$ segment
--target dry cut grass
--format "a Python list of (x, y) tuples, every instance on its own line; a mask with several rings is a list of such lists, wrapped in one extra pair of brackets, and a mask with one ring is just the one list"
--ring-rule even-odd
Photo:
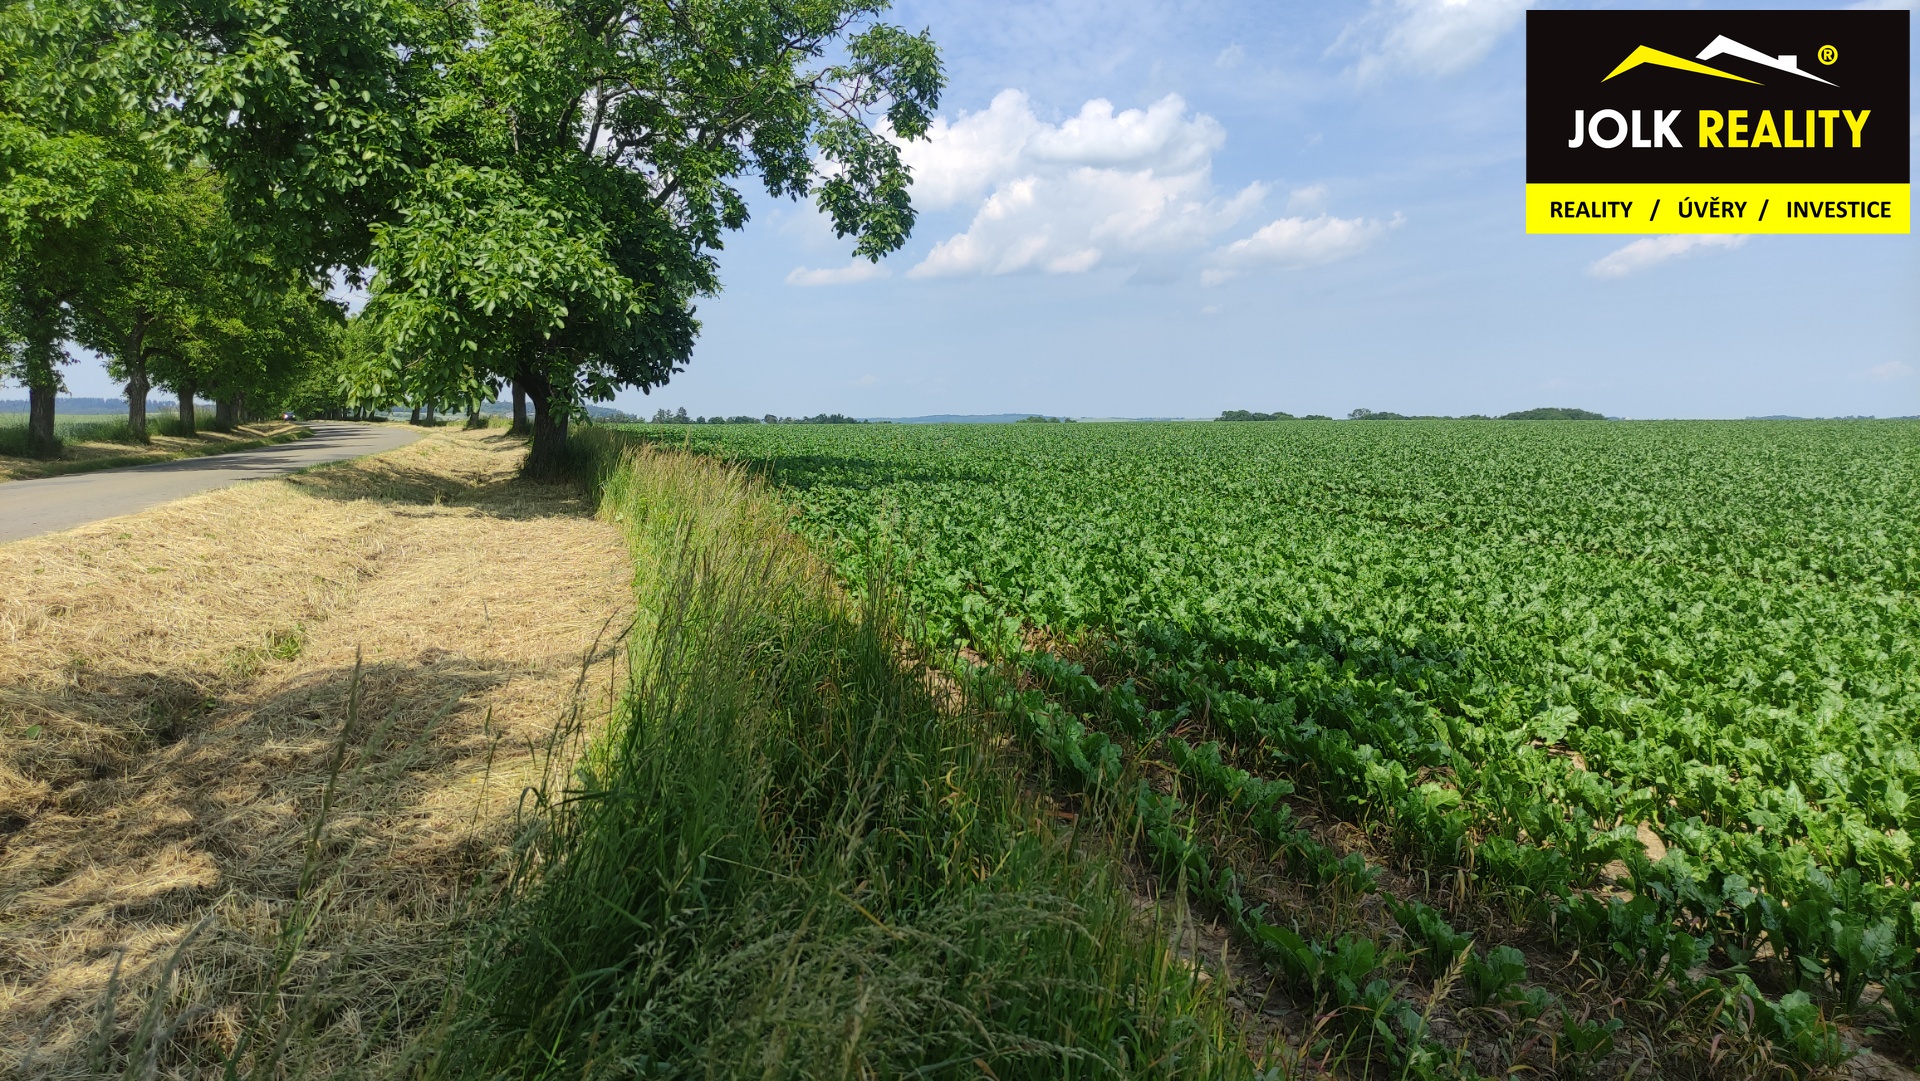
[(574, 489), (515, 480), (522, 443), (484, 431), (440, 433), (388, 454), (198, 496), (70, 532), (0, 546), (0, 834), (0, 1077), (197, 1076), (233, 1058), (244, 1077), (296, 1062), (317, 1076), (387, 1069), (444, 994), (466, 897), (510, 838), (516, 802), (555, 723), (605, 711), (622, 669), (613, 654), (630, 620), (632, 566), (622, 541)]

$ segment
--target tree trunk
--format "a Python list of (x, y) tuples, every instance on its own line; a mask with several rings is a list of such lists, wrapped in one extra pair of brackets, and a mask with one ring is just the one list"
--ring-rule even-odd
[(197, 387), (191, 379), (181, 382), (176, 388), (178, 396), (178, 413), (180, 429), (179, 434), (184, 437), (191, 437), (197, 434), (197, 420), (194, 402)]
[(55, 365), (60, 354), (57, 336), (57, 317), (51, 303), (28, 313), (24, 379), (29, 391), (28, 453), (35, 457), (58, 457), (60, 446), (55, 427), (56, 396), (60, 388), (60, 378)]
[(129, 411), (128, 426), (130, 435), (142, 444), (150, 442), (147, 420), (147, 396), (150, 390), (150, 382), (144, 359), (143, 341), (148, 320), (140, 319), (122, 347), (120, 362), (127, 374), (126, 394)]
[(435, 417), (436, 407), (434, 402), (428, 402), (426, 408), (425, 422), (427, 426), (433, 426), (435, 423)]
[(46, 458), (57, 457), (61, 446), (55, 433), (55, 409), (56, 387), (40, 383), (31, 383), (29, 389), (28, 453), (35, 457)]
[(417, 426), (421, 423), (421, 409), (420, 405), (416, 403), (412, 408), (410, 420), (410, 424)]
[(230, 430), (235, 427), (238, 408), (238, 403), (235, 396), (229, 395), (216, 399), (215, 427), (222, 430)]
[(543, 375), (525, 379), (525, 388), (534, 408), (531, 427), (532, 437), (529, 453), (523, 467), (523, 473), (530, 477), (546, 479), (562, 477), (567, 474), (568, 458), (566, 444), (567, 434), (564, 413), (554, 402), (550, 384)]
[(531, 431), (527, 411), (527, 393), (520, 380), (516, 378), (512, 384), (512, 393), (513, 411), (510, 431), (514, 434), (525, 435)]
[(465, 427), (470, 430), (485, 427), (479, 407), (477, 403), (470, 402), (467, 411), (467, 417)]
[(128, 375), (126, 390), (129, 408), (129, 431), (133, 438), (142, 444), (150, 442), (147, 418), (147, 401), (150, 385), (143, 357), (136, 357), (123, 363)]

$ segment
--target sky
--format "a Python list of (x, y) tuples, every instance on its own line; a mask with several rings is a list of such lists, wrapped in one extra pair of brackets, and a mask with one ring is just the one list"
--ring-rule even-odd
[[(1226, 408), (1342, 415), (1355, 408), (1422, 414), (1498, 413), (1539, 406), (1573, 406), (1631, 418), (1920, 414), (1920, 256), (1914, 236), (1740, 237), (1525, 236), (1523, 223), (1524, 0), (1053, 0), (897, 0), (889, 21), (934, 35), (950, 76), (931, 139), (908, 147), (920, 220), (908, 245), (877, 265), (854, 260), (812, 206), (756, 197), (751, 222), (720, 254), (724, 291), (698, 305), (703, 329), (689, 369), (650, 394), (627, 391), (614, 403), (637, 414), (682, 407), (697, 415), (844, 413), (870, 417), (1025, 412), (1073, 416), (1214, 416)], [(68, 370), (73, 394), (112, 394), (118, 390), (91, 361)], [(1839, 6), (1740, 2), (1694, 7)]]

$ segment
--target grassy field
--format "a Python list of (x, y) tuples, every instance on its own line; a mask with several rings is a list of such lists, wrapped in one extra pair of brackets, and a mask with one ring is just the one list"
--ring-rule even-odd
[(1213, 910), (1296, 1003), (1366, 1049), (1355, 1059), (1404, 1073), (1529, 1070), (1555, 1075), (1746, 1076), (1834, 1069), (1863, 1047), (1902, 1059), (1920, 1042), (1920, 909), (1912, 836), (1920, 822), (1920, 601), (1920, 434), (1912, 423), (1282, 423), (1092, 426), (746, 426), (676, 430), (668, 439), (760, 471), (798, 507), (796, 524), (856, 590), (884, 567), (907, 593), (907, 625), (1001, 683), (996, 706), (1068, 797), (1131, 814), (1147, 861)]
[(194, 436), (181, 436), (178, 416), (168, 409), (148, 412), (150, 442), (141, 444), (130, 435), (126, 414), (76, 414), (56, 416), (56, 434), (62, 445), (58, 458), (42, 459), (27, 457), (27, 413), (0, 413), (0, 481), (22, 479), (128, 466), (283, 443), (306, 433), (299, 425), (270, 421), (241, 425), (228, 432), (209, 429), (212, 411), (201, 412), (199, 429)]
[[(55, 435), (64, 442), (97, 442), (132, 443), (127, 414), (120, 412), (99, 414), (65, 413), (56, 415)], [(0, 412), (0, 454), (17, 456), (24, 453), (26, 429), (29, 415), (25, 412)], [(170, 410), (154, 410), (147, 417), (153, 434), (177, 435), (178, 416)]]

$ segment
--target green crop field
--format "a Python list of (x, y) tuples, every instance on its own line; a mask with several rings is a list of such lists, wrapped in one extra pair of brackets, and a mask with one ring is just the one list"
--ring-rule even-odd
[[(1020, 731), (1070, 773), (1097, 783), (1145, 746), (1271, 841), (1304, 843), (1281, 797), (1294, 790), (1384, 835), (1427, 867), (1458, 869), (1504, 900), (1514, 917), (1670, 987), (1759, 987), (1760, 1025), (1808, 1061), (1834, 1055), (1818, 1016), (1853, 1015), (1876, 1000), (1915, 1036), (1920, 907), (1913, 840), (1920, 816), (1920, 429), (1906, 422), (1284, 422), (1257, 424), (738, 426), (680, 429), (663, 439), (754, 465), (798, 505), (797, 525), (855, 582), (888, 561), (936, 644), (963, 644), (1022, 671), (1007, 700)], [(1233, 877), (1166, 830), (1155, 844), (1320, 997), (1315, 943), (1269, 923), (1241, 900)], [(1448, 943), (1446, 925), (1408, 908), (1400, 921), (1417, 940)], [(1179, 812), (1171, 798), (1143, 791), (1139, 804), (1149, 829)]]

